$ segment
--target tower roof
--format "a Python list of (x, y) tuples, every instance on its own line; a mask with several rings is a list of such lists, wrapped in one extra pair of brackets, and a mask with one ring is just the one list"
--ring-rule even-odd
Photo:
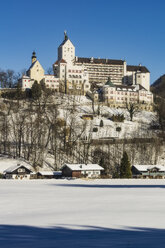
[(34, 50), (32, 54), (32, 59), (35, 58), (36, 58), (36, 54)]
[(68, 40), (72, 43), (73, 46), (73, 44), (68, 37), (67, 33), (66, 32), (65, 30), (64, 32), (64, 39), (62, 43), (61, 43), (59, 47), (63, 46)]
[(108, 76), (108, 81), (104, 84), (111, 87), (112, 87), (116, 86), (111, 82), (110, 76), (109, 78)]

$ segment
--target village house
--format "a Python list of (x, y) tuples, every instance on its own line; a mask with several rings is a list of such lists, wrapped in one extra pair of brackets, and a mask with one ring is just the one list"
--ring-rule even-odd
[(133, 178), (165, 178), (165, 166), (161, 165), (133, 165), (132, 168), (132, 172)]
[(16, 165), (10, 167), (5, 170), (4, 170), (3, 174), (6, 179), (30, 179), (30, 176), (32, 172), (32, 170), (28, 168), (28, 167), (24, 165), (18, 164), (19, 165), (14, 166)]
[(95, 178), (99, 177), (101, 175), (101, 171), (102, 171), (105, 169), (97, 164), (64, 164), (61, 169), (62, 171), (62, 176), (67, 177), (74, 177), (78, 178), (82, 177)]

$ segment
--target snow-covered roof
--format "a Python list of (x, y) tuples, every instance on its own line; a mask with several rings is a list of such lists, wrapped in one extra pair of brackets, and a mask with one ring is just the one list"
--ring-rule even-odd
[(44, 176), (50, 176), (53, 175), (51, 176), (56, 175), (62, 175), (62, 172), (60, 171), (38, 171), (38, 173)]
[(4, 173), (11, 173), (15, 170), (19, 169), (20, 167), (24, 167), (29, 170), (31, 171), (27, 166), (19, 164), (20, 165), (12, 166), (10, 167), (5, 170), (4, 169)]
[(20, 164), (31, 170), (33, 170), (32, 166), (25, 161), (21, 159), (17, 159), (11, 158), (4, 156), (0, 156), (0, 172), (1, 174), (6, 170), (11, 167), (16, 166), (19, 164), (20, 166)]
[(133, 165), (136, 169), (140, 171), (147, 172), (147, 171), (152, 169), (155, 168), (156, 168), (160, 171), (165, 171), (165, 166), (161, 165)]
[(97, 164), (64, 164), (62, 167), (63, 169), (66, 165), (70, 170), (75, 171), (75, 170), (78, 171), (82, 171), (87, 170), (85, 171), (90, 170), (103, 170), (105, 169)]

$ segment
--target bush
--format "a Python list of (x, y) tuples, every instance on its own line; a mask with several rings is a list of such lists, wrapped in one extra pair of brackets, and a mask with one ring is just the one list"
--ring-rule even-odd
[(123, 122), (124, 120), (125, 119), (123, 114), (118, 114), (116, 115), (112, 115), (111, 120), (115, 122)]
[(3, 174), (0, 173), (0, 179), (4, 178), (3, 177)]
[(93, 132), (98, 132), (98, 128), (96, 126), (94, 129), (93, 127)]
[(121, 131), (121, 127), (116, 127), (116, 131), (119, 132)]

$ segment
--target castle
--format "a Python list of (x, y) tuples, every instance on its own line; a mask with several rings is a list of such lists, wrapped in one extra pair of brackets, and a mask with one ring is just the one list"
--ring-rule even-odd
[[(26, 74), (22, 77), (21, 82), (22, 87), (24, 90), (32, 87), (34, 81), (44, 82), (47, 88), (49, 88), (68, 94), (87, 95), (85, 94), (91, 95), (91, 89), (100, 89), (103, 101), (109, 104), (111, 103), (115, 105), (122, 104), (129, 100), (137, 103), (142, 102), (148, 104), (153, 104), (153, 97), (150, 91), (150, 72), (145, 66), (139, 65), (138, 66), (128, 65), (125, 60), (104, 59), (96, 58), (84, 58), (75, 56), (75, 47), (68, 37), (66, 32), (64, 32), (64, 39), (58, 48), (58, 59), (53, 65), (53, 75), (45, 75), (44, 70), (37, 59), (34, 51), (32, 55), (32, 63)], [(99, 100), (99, 97), (95, 98)]]

